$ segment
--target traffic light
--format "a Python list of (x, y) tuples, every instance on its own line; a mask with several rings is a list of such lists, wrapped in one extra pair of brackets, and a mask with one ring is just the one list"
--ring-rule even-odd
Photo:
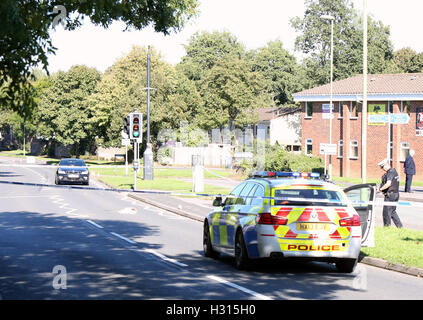
[(124, 125), (123, 130), (125, 134), (129, 137), (130, 129), (130, 116), (126, 116), (128, 117), (125, 117), (124, 121)]
[(130, 116), (130, 128), (129, 135), (130, 139), (134, 139), (138, 141), (140, 141), (142, 138), (142, 114), (140, 113), (131, 113)]

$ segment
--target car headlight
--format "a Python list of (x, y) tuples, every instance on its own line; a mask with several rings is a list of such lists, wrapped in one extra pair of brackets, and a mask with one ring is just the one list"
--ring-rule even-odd
[(81, 171), (81, 174), (87, 175), (89, 172), (88, 170), (83, 170), (85, 171)]
[(62, 170), (63, 169), (59, 169), (58, 172), (60, 174), (66, 174), (66, 171)]

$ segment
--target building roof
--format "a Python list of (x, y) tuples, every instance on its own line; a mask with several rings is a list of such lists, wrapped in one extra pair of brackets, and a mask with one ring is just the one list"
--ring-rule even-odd
[(269, 121), (273, 119), (277, 118), (281, 116), (297, 112), (301, 112), (301, 107), (270, 107), (268, 108), (262, 108), (258, 109), (259, 121)]
[[(407, 74), (368, 74), (368, 100), (423, 100), (423, 73), (411, 73)], [(358, 75), (349, 78), (333, 82), (333, 100), (338, 101), (350, 99), (358, 100), (362, 100), (363, 84), (363, 75)], [(328, 101), (330, 96), (330, 84), (316, 87), (293, 94), (294, 101)]]

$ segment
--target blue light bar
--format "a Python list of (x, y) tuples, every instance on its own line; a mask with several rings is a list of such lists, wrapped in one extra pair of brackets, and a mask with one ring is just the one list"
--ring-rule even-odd
[(291, 177), (295, 178), (306, 177), (317, 179), (321, 178), (320, 177), (320, 174), (315, 172), (308, 173), (304, 172), (303, 173), (297, 172), (286, 172), (266, 171), (257, 171), (252, 174), (255, 177)]

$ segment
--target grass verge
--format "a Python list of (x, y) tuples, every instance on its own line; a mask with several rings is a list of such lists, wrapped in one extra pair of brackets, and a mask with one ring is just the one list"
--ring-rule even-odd
[(379, 258), (388, 261), (389, 263), (400, 264), (410, 267), (416, 267), (423, 268), (423, 232), (409, 229), (400, 229), (393, 227), (375, 227), (375, 248), (368, 248), (362, 247), (361, 252), (365, 255), (370, 257)]
[[(192, 183), (176, 179), (177, 178), (158, 176), (160, 177), (155, 176), (154, 180), (144, 180), (140, 178), (137, 178), (137, 189), (152, 190), (171, 191), (184, 193), (188, 193), (192, 192)], [(129, 189), (133, 188), (133, 184), (134, 180), (133, 175), (129, 174), (128, 176), (119, 176), (121, 175), (113, 176), (109, 175), (96, 177), (95, 178), (107, 184), (119, 189)], [(205, 184), (204, 189), (204, 193), (215, 194), (228, 194), (231, 190), (227, 188), (219, 187), (211, 185)]]

